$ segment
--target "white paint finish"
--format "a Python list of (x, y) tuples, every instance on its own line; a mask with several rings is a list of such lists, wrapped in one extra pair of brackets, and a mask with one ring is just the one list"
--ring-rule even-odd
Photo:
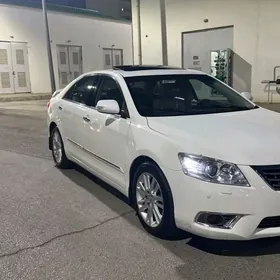
[[(187, 31), (200, 30), (210, 28), (234, 25), (234, 31), (233, 50), (243, 59), (252, 65), (252, 83), (251, 90), (255, 101), (267, 101), (267, 95), (264, 91), (264, 86), (261, 81), (273, 78), (273, 66), (280, 65), (279, 48), (279, 36), (277, 36), (277, 29), (280, 24), (280, 19), (278, 15), (280, 8), (280, 1), (272, 0), (229, 0), (225, 1), (217, 0), (166, 0), (167, 39), (168, 43), (168, 55), (169, 65), (181, 66), (181, 33)], [(156, 58), (150, 60), (158, 62), (161, 55), (161, 51), (160, 18), (156, 9), (159, 4), (159, 0), (154, 0), (150, 6), (150, 10), (143, 8), (141, 11), (142, 22), (146, 22), (142, 25), (142, 40), (146, 40), (144, 35), (157, 26), (153, 34), (153, 38), (149, 45), (143, 42), (142, 46), (147, 49), (143, 53), (143, 59), (146, 63), (154, 54)], [(135, 5), (136, 1), (132, 1), (133, 23), (137, 21)], [(134, 35), (134, 42), (135, 54), (138, 54), (138, 38)], [(280, 96), (275, 96), (275, 101), (280, 101)], [(135, 26), (134, 33), (137, 34), (137, 26)], [(203, 19), (208, 19), (209, 23), (205, 23)], [(146, 54), (149, 50), (150, 54)]]
[[(57, 88), (59, 88), (59, 84), (57, 54), (57, 45), (62, 45), (66, 44), (73, 45), (82, 46), (83, 52), (83, 71), (86, 72), (103, 68), (103, 48), (109, 48), (113, 45), (119, 49), (123, 49), (123, 58), (125, 64), (132, 64), (132, 44), (131, 25), (115, 21), (110, 21), (89, 17), (85, 17), (77, 15), (48, 11), (50, 34), (52, 42), (52, 50), (56, 82)], [(28, 8), (4, 5), (0, 5), (0, 40), (20, 42), (27, 42), (28, 46), (28, 54), (30, 71), (31, 89), (32, 93), (48, 93), (51, 89), (49, 79), (48, 61), (46, 49), (44, 22), (41, 10), (37, 9)]]
[[(151, 128), (166, 136), (171, 135), (176, 142), (181, 143), (181, 147), (184, 152), (195, 154), (201, 154), (242, 165), (268, 165), (280, 163), (280, 150), (277, 148), (280, 137), (280, 131), (278, 123), (280, 119), (277, 113), (264, 109), (258, 109), (249, 111), (220, 114), (214, 114), (195, 116), (189, 116), (177, 118), (148, 118), (148, 123)], [(229, 147), (235, 147), (231, 150)]]
[(63, 88), (64, 87), (72, 81), (77, 78), (82, 74), (82, 49), (80, 46), (76, 46), (58, 45), (57, 48), (58, 69), (59, 75), (59, 88)]
[(12, 60), (12, 55), (11, 44), (6, 42), (0, 42), (0, 90), (0, 94), (3, 93), (12, 93), (14, 92), (14, 88)]
[(1, 57), (0, 66), (0, 93), (26, 93), (30, 92), (30, 81), (29, 68), (27, 47), (27, 43), (9, 42), (0, 42)]
[[(123, 193), (128, 196), (130, 182), (129, 171), (134, 160), (140, 156), (149, 157), (158, 164), (166, 177), (171, 189), (174, 203), (174, 212), (176, 225), (180, 228), (199, 235), (216, 239), (223, 239), (242, 240), (276, 236), (280, 236), (280, 228), (256, 229), (263, 218), (271, 216), (280, 216), (280, 193), (272, 190), (256, 172), (249, 165), (266, 165), (279, 164), (280, 160), (279, 143), (280, 139), (279, 114), (260, 108), (247, 111), (183, 116), (163, 117), (143, 117), (139, 115), (126, 85), (121, 71), (99, 71), (95, 73), (105, 73), (112, 76), (119, 84), (124, 95), (130, 115), (130, 119), (121, 119), (119, 115), (101, 114), (93, 108), (71, 102), (71, 115), (64, 119), (64, 111), (57, 109), (65, 102), (61, 99), (73, 83), (68, 86), (52, 99), (48, 111), (48, 124), (55, 122), (58, 126), (65, 141), (67, 131), (71, 131), (71, 136), (79, 145), (66, 145), (66, 152), (68, 157), (113, 186)], [(209, 183), (184, 174), (178, 156), (181, 152), (192, 154), (197, 154), (237, 164), (250, 185), (245, 187), (223, 184)], [(195, 223), (195, 216), (202, 211), (244, 215), (231, 230), (207, 227)], [(127, 76), (141, 76), (144, 72), (148, 75), (179, 74), (191, 74), (197, 72), (180, 70), (161, 70), (157, 71), (125, 72)], [(84, 114), (91, 120), (85, 123), (81, 120)], [(77, 121), (72, 117), (77, 115)]]
[(132, 18), (132, 25), (133, 43), (133, 51), (134, 49), (133, 56), (133, 60), (135, 65), (140, 65), (140, 58), (139, 41), (139, 32), (140, 32), (139, 28), (139, 24), (138, 11), (139, 13), (137, 2), (139, 0), (131, 0), (132, 8), (131, 6)]
[(116, 100), (99, 100), (96, 105), (96, 108), (99, 113), (112, 114), (118, 114), (120, 113), (120, 109), (119, 105)]
[[(124, 171), (126, 167), (126, 159), (125, 155), (127, 148), (127, 136), (130, 126), (130, 121), (111, 114), (101, 113), (91, 108), (88, 112), (91, 122), (86, 133), (85, 144), (85, 148), (90, 151), (103, 160), (92, 160), (92, 155), (88, 154), (87, 162), (92, 169), (97, 171), (102, 174), (121, 188), (122, 192), (126, 192)], [(111, 163), (113, 165), (109, 165), (107, 162)]]
[(161, 65), (162, 63), (161, 27), (160, 22), (160, 5), (158, 1), (141, 0), (140, 9), (141, 16), (142, 48), (142, 63), (150, 65)]
[(30, 77), (29, 68), (28, 55), (27, 44), (25, 43), (18, 43), (13, 42), (11, 45), (12, 55), (12, 59), (13, 67), (12, 67), (14, 75), (14, 87), (15, 93), (26, 93), (30, 92), (31, 88), (30, 87)]

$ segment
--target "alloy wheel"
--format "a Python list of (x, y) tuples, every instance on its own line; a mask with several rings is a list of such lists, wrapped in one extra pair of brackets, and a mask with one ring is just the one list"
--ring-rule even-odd
[(136, 189), (136, 198), (137, 204), (139, 211), (139, 213), (143, 219), (146, 224), (151, 227), (157, 227), (162, 222), (164, 211), (164, 202), (162, 192), (160, 185), (154, 176), (148, 173), (142, 173), (139, 177), (137, 182)]
[(61, 137), (58, 132), (59, 131), (55, 131), (53, 135), (52, 141), (52, 145), (54, 158), (56, 162), (56, 163), (60, 164), (62, 160), (63, 151), (62, 150), (62, 142)]

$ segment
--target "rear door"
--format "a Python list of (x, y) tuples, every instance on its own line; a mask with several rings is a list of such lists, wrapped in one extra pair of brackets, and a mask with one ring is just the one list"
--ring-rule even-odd
[(62, 100), (60, 106), (59, 104), (58, 110), (61, 111), (61, 123), (64, 143), (66, 150), (70, 155), (83, 162), (87, 162), (86, 157), (89, 156), (85, 153), (83, 148), (85, 140), (86, 134), (89, 124), (89, 111), (93, 109), (90, 108), (95, 101), (96, 88), (99, 80), (99, 76), (95, 75), (91, 75), (82, 78), (73, 85), (65, 95)]

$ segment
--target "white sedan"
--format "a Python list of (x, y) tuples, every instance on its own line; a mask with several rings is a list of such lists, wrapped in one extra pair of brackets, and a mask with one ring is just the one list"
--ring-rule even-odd
[(112, 70), (91, 72), (83, 75), (75, 80), (64, 89), (55, 93), (48, 104), (49, 144), (56, 166), (60, 168), (67, 168), (74, 162), (108, 183), (128, 197), (145, 229), (156, 236), (171, 235), (178, 228), (205, 237), (217, 239), (243, 240), (276, 236), (280, 236), (280, 115), (257, 106), (251, 102), (249, 93), (243, 96), (230, 87), (209, 75), (196, 71), (163, 67), (123, 66)]

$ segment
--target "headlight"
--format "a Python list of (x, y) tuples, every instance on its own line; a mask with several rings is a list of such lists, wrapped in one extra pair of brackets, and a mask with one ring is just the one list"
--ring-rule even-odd
[(200, 156), (191, 155), (183, 153), (179, 153), (179, 159), (181, 163), (183, 171), (185, 174), (198, 179), (213, 183), (240, 186), (248, 187), (250, 186), (247, 180), (239, 168), (234, 164), (211, 158)]

